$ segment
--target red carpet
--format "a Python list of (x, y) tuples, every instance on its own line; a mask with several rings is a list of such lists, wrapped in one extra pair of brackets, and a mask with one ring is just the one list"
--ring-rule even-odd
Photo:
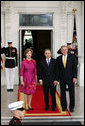
[[(68, 110), (66, 112), (62, 112), (62, 109), (60, 105), (60, 97), (57, 91), (56, 94), (56, 103), (57, 101), (56, 111), (52, 111), (51, 108), (51, 97), (49, 92), (49, 101), (50, 107), (48, 111), (45, 111), (44, 108), (45, 108), (44, 99), (43, 89), (42, 86), (37, 86), (37, 89), (35, 94), (33, 94), (32, 100), (32, 104), (31, 104), (34, 110), (30, 110), (27, 112), (26, 110), (25, 115), (26, 116), (71, 116), (71, 115)], [(20, 87), (19, 85), (18, 94), (18, 101), (21, 100), (25, 101), (24, 100), (24, 94), (20, 92)], [(25, 103), (24, 106), (22, 107), (25, 107)]]

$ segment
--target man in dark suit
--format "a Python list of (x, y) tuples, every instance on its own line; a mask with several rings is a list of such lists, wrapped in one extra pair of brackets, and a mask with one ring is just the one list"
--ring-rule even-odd
[(56, 87), (57, 82), (56, 79), (56, 73), (55, 69), (56, 65), (55, 67), (56, 63), (56, 60), (51, 57), (51, 53), (50, 49), (45, 49), (45, 56), (46, 58), (41, 61), (40, 66), (40, 77), (38, 78), (40, 78), (39, 82), (40, 80), (40, 85), (43, 85), (44, 96), (45, 104), (45, 110), (48, 110), (49, 108), (49, 90), (50, 88), (51, 97), (52, 105), (51, 108), (52, 106), (52, 111), (55, 111), (56, 109), (56, 95), (55, 97)]
[[(78, 49), (76, 48), (72, 48), (74, 47), (72, 43), (73, 42), (68, 41), (67, 44), (68, 50), (68, 54), (71, 54), (75, 56), (77, 64), (78, 66)], [(57, 52), (58, 54), (62, 54), (61, 49), (61, 47)], [(76, 82), (75, 85), (77, 88), (79, 86)], [(68, 92), (68, 85), (66, 89)]]
[(58, 57), (57, 58), (56, 62), (57, 62), (56, 64), (57, 74), (58, 72), (57, 76), (57, 78), (58, 76), (57, 81), (60, 81), (61, 99), (61, 101), (62, 111), (66, 111), (67, 107), (66, 94), (66, 85), (68, 85), (69, 94), (70, 98), (70, 103), (69, 108), (71, 113), (72, 112), (74, 111), (75, 101), (75, 94), (74, 83), (78, 80), (76, 79), (77, 77), (77, 64), (75, 56), (71, 54), (68, 54), (68, 50), (67, 46), (62, 46), (61, 49), (62, 55)]

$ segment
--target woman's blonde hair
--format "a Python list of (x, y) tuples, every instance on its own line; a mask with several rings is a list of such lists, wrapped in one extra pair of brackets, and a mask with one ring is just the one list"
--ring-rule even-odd
[(24, 52), (25, 57), (26, 55), (30, 50), (33, 55), (33, 50), (31, 48), (27, 48)]

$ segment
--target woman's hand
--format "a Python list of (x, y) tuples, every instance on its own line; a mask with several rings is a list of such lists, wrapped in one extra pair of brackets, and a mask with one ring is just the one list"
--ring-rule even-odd
[(23, 76), (20, 77), (21, 81), (21, 85), (23, 85), (24, 87)]
[(22, 81), (21, 80), (21, 85), (23, 85), (24, 87), (24, 82)]

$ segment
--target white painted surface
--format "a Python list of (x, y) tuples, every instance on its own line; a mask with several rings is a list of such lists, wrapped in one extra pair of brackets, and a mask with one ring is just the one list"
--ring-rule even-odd
[[(1, 24), (2, 28), (1, 29), (3, 44), (3, 46), (7, 46), (7, 41), (10, 40), (14, 42), (13, 45), (14, 46), (18, 49), (18, 54), (19, 52), (19, 17), (19, 13), (37, 14), (48, 13), (53, 13), (53, 27), (48, 27), (48, 29), (52, 28), (53, 30), (53, 57), (57, 58), (56, 57), (58, 56), (57, 51), (60, 47), (61, 45), (66, 44), (67, 41), (71, 41), (72, 39), (72, 33), (73, 23), (72, 8), (77, 9), (76, 15), (77, 27), (77, 35), (78, 45), (79, 51), (78, 49), (79, 57), (79, 64), (81, 64), (80, 58), (81, 59), (82, 59), (84, 64), (84, 61), (84, 24), (84, 2), (82, 1), (45, 1), (1, 1)], [(83, 75), (83, 71), (82, 73), (81, 71), (82, 75), (78, 74), (78, 76), (80, 79), (79, 85), (81, 86), (84, 85), (83, 79), (84, 81)], [(19, 83), (18, 68), (16, 68), (15, 80), (15, 84), (17, 84)], [(4, 70), (1, 74), (2, 78), (1, 83), (2, 81), (2, 85), (4, 85), (4, 77), (5, 75)], [(82, 65), (80, 65), (80, 71), (84, 70), (83, 69)], [(37, 27), (40, 29), (41, 29), (41, 27)], [(33, 30), (33, 27), (32, 28)]]

